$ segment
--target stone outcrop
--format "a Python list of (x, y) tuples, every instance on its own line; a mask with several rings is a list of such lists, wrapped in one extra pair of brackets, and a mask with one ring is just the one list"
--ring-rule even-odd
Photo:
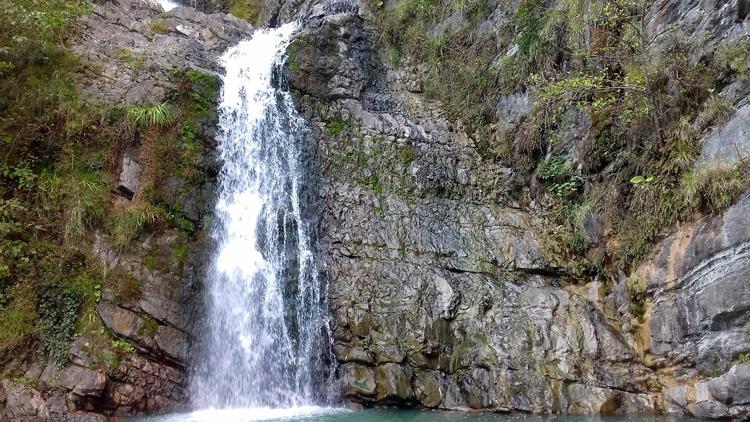
[(117, 0), (108, 4), (96, 5), (92, 13), (84, 18), (85, 29), (72, 47), (81, 57), (83, 72), (78, 79), (80, 91), (90, 100), (114, 104), (133, 103), (138, 104), (161, 101), (176, 87), (172, 72), (187, 69), (194, 69), (207, 73), (219, 74), (220, 66), (217, 59), (227, 46), (250, 34), (251, 28), (247, 23), (230, 15), (220, 14), (205, 14), (190, 8), (180, 7), (164, 13), (156, 3), (145, 0)]
[(653, 294), (646, 315), (647, 325), (643, 327), (645, 357), (652, 367), (659, 368), (669, 386), (664, 391), (665, 400), (672, 406), (699, 417), (743, 417), (748, 411), (746, 396), (748, 368), (746, 363), (750, 354), (750, 286), (746, 281), (750, 270), (750, 198), (746, 195), (720, 217), (709, 217), (687, 226), (663, 241), (657, 248), (653, 258), (636, 272)]

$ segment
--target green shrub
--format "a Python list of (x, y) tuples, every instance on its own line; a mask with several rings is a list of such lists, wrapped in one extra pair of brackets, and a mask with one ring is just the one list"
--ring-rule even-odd
[(78, 312), (81, 306), (81, 299), (77, 293), (71, 290), (58, 291), (53, 289), (40, 292), (38, 307), (45, 350), (49, 353), (59, 368), (66, 362), (69, 345), (76, 328), (76, 324), (78, 317)]
[(717, 67), (721, 70), (727, 69), (736, 73), (743, 78), (747, 77), (748, 73), (748, 61), (750, 58), (750, 37), (747, 36), (732, 44), (722, 44), (716, 51), (714, 61)]
[(111, 345), (113, 349), (117, 352), (121, 354), (129, 354), (135, 352), (135, 347), (130, 344), (127, 340), (123, 339), (115, 339), (117, 340), (112, 340)]
[(229, 13), (246, 21), (254, 25), (258, 26), (262, 25), (260, 21), (263, 4), (262, 0), (233, 0), (229, 9)]
[(149, 30), (154, 33), (161, 34), (165, 34), (170, 32), (170, 28), (168, 23), (162, 19), (149, 20), (148, 24)]
[(0, 350), (10, 350), (21, 344), (30, 337), (38, 333), (38, 328), (37, 323), (38, 319), (35, 293), (31, 284), (23, 284), (16, 286), (9, 287), (4, 285), (0, 297)]
[(115, 209), (108, 219), (109, 224), (108, 229), (114, 245), (121, 247), (129, 246), (140, 234), (146, 224), (154, 223), (162, 217), (162, 210), (157, 206), (141, 202), (137, 202), (124, 205)]
[(327, 122), (328, 133), (332, 137), (336, 137), (340, 135), (347, 125), (344, 121), (339, 118), (335, 118)]
[(739, 365), (741, 364), (750, 363), (750, 352), (746, 352), (738, 354), (732, 361), (735, 364)]

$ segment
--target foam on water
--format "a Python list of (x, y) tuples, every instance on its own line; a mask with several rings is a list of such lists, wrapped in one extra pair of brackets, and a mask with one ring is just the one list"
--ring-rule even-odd
[(165, 11), (169, 11), (177, 7), (181, 7), (181, 4), (171, 0), (156, 0), (156, 1), (164, 10)]
[(348, 410), (309, 406), (301, 406), (303, 407), (285, 408), (247, 408), (225, 409), (206, 409), (184, 414), (176, 414), (147, 419), (151, 422), (243, 422), (268, 421), (298, 421), (321, 416), (348, 413)]

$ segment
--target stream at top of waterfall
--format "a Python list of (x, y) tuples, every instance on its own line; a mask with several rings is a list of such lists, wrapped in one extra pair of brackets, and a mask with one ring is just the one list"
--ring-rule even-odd
[(258, 408), (244, 409), (212, 409), (197, 411), (192, 413), (172, 414), (134, 420), (138, 422), (252, 422), (256, 421), (301, 422), (453, 422), (461, 421), (474, 422), (621, 422), (628, 421), (651, 422), (669, 422), (681, 420), (697, 420), (692, 418), (664, 416), (586, 416), (564, 415), (534, 415), (518, 413), (514, 414), (483, 412), (438, 411), (389, 409), (371, 409), (359, 411), (340, 408), (302, 407), (285, 409)]

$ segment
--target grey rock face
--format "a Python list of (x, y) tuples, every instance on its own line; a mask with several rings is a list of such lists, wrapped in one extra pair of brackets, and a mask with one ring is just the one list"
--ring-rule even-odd
[(717, 400), (728, 405), (746, 405), (750, 404), (750, 364), (734, 365), (728, 372), (707, 382), (708, 392)]
[(93, 13), (83, 19), (84, 29), (81, 37), (73, 44), (73, 50), (80, 55), (85, 71), (79, 78), (79, 89), (91, 100), (97, 100), (112, 104), (125, 103), (145, 103), (163, 101), (164, 95), (174, 88), (171, 71), (191, 68), (214, 75), (220, 71), (217, 59), (227, 46), (249, 35), (252, 29), (247, 23), (230, 15), (216, 13), (208, 15), (188, 7), (180, 7), (164, 13), (158, 5), (146, 0), (118, 0), (112, 3), (95, 4)]
[(646, 347), (654, 366), (669, 368), (667, 373), (672, 373), (679, 384), (664, 389), (665, 402), (699, 417), (719, 418), (724, 417), (744, 418), (748, 416), (747, 397), (747, 365), (733, 364), (750, 351), (750, 286), (747, 282), (747, 275), (750, 270), (750, 198), (746, 196), (721, 216), (707, 218), (685, 227), (662, 242), (651, 260), (635, 273), (646, 282), (653, 294), (647, 315), (650, 335)]
[(128, 148), (123, 155), (121, 161), (121, 171), (119, 177), (118, 185), (116, 191), (122, 196), (129, 200), (133, 200), (136, 192), (140, 191), (141, 185), (141, 166), (138, 160), (137, 153), (137, 149), (133, 148)]
[(323, 205), (321, 235), (329, 280), (329, 297), (333, 318), (334, 345), (343, 392), (354, 401), (451, 409), (469, 408), (539, 412), (624, 413), (654, 411), (654, 398), (646, 382), (650, 371), (640, 362), (635, 350), (587, 297), (558, 286), (557, 271), (545, 256), (537, 220), (531, 214), (501, 205), (497, 163), (482, 159), (473, 140), (459, 130), (454, 130), (397, 78), (389, 82), (382, 78), (386, 74), (370, 49), (367, 31), (357, 14), (345, 13), (311, 19), (290, 48), (290, 61), (297, 70), (291, 73), (290, 83), (299, 93), (300, 107), (316, 128), (317, 150), (323, 176), (320, 191)]
[(734, 113), (727, 124), (722, 128), (718, 129), (702, 140), (702, 148), (701, 161), (703, 165), (708, 164), (733, 165), (742, 160), (750, 159), (750, 121), (750, 105), (745, 105)]
[(728, 370), (732, 360), (742, 353), (750, 350), (750, 334), (743, 327), (750, 322), (750, 286), (747, 282), (747, 274), (750, 269), (750, 199), (746, 196), (739, 203), (727, 210), (723, 216), (705, 219), (694, 225), (688, 226), (663, 241), (651, 262), (641, 267), (637, 273), (654, 292), (650, 310), (651, 351), (660, 365), (669, 365), (687, 361), (693, 364), (702, 374), (713, 375)]
[(665, 51), (673, 47), (678, 41), (690, 46), (691, 57), (696, 61), (713, 55), (719, 45), (733, 43), (750, 33), (750, 26), (745, 22), (738, 22), (738, 5), (743, 0), (726, 1), (704, 0), (667, 0), (663, 1), (654, 1), (648, 11), (646, 20), (648, 36), (655, 41), (650, 44), (654, 49)]

